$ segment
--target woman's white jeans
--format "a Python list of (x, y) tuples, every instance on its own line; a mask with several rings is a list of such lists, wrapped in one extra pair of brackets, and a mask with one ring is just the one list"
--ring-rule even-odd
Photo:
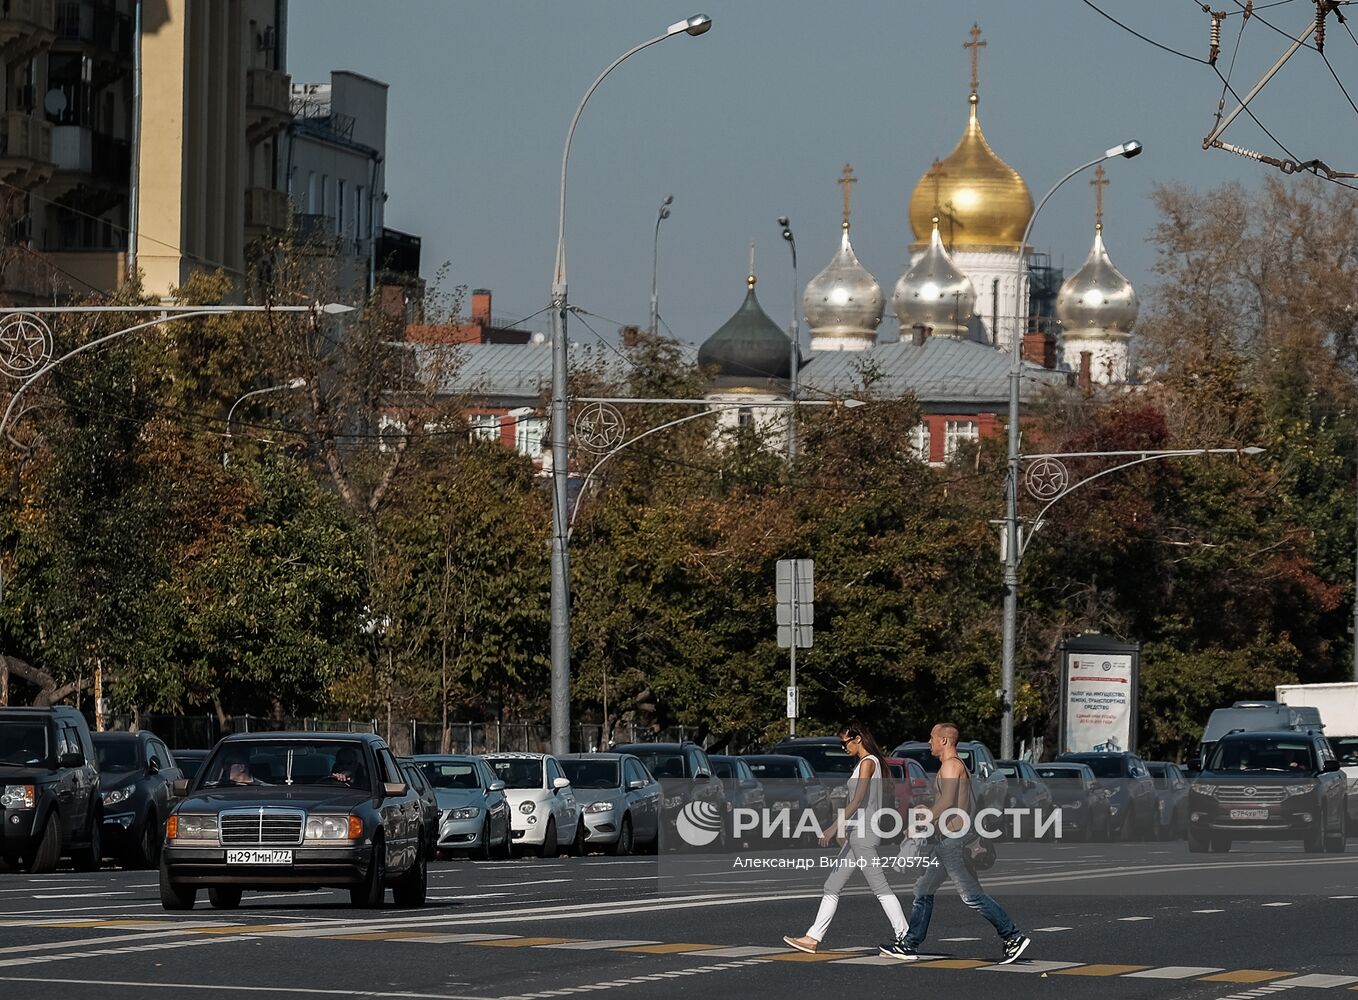
[(818, 942), (823, 941), (837, 909), (839, 895), (854, 871), (861, 871), (891, 924), (895, 938), (903, 937), (908, 929), (908, 924), (900, 903), (888, 884), (883, 868), (877, 862), (877, 854), (872, 848), (857, 846), (851, 840), (839, 853), (836, 866), (824, 883), (824, 892), (816, 918), (807, 935)]

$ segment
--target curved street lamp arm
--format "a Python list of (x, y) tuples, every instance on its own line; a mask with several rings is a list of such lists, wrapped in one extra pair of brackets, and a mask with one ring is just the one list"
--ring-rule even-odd
[(565, 194), (568, 160), (574, 132), (586, 104), (591, 96), (607, 76), (624, 61), (641, 50), (665, 40), (670, 37), (670, 33), (665, 33), (639, 44), (621, 55), (598, 75), (581, 100), (570, 123), (563, 152), (560, 182), (559, 215), (559, 227), (554, 285), (558, 287), (566, 283), (565, 236)]
[(0, 418), (0, 434), (4, 433), (19, 397), (36, 382), (63, 362), (124, 335), (171, 322), (199, 317), (227, 315), (232, 310), (226, 309), (207, 309), (199, 311), (178, 313), (162, 317), (105, 335), (78, 347), (50, 362), (40, 370), (25, 380), (15, 389), (3, 414)]

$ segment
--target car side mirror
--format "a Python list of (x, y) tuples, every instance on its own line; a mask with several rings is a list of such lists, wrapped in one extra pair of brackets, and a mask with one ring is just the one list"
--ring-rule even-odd
[(553, 790), (559, 790), (571, 787), (571, 783), (569, 779), (564, 777), (559, 777), (553, 780), (552, 784)]
[(502, 791), (507, 787), (503, 781), (493, 781), (489, 787), (489, 791), (494, 792), (498, 792)]
[(383, 797), (399, 797), (406, 794), (408, 787), (405, 782), (384, 782), (382, 786)]
[(640, 779), (633, 779), (627, 783), (627, 789), (630, 791), (635, 790), (639, 790), (645, 787), (646, 782)]
[(59, 755), (58, 760), (58, 766), (64, 768), (76, 768), (83, 767), (86, 762), (83, 753), (74, 751), (69, 751)]
[(182, 778), (173, 782), (172, 790), (175, 797), (183, 797), (187, 795), (189, 787), (189, 780)]
[(1338, 771), (1341, 769), (1341, 765), (1339, 761), (1335, 759), (1330, 759), (1325, 762), (1322, 769), (1323, 773), (1328, 773)]
[(153, 776), (159, 773), (162, 769), (159, 759), (153, 755), (148, 762), (146, 768), (146, 772), (148, 776)]

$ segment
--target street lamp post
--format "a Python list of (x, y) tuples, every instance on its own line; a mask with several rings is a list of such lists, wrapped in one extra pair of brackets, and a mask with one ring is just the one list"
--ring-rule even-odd
[(568, 289), (567, 281), (565, 229), (566, 184), (568, 161), (574, 131), (589, 98), (608, 75), (625, 60), (644, 49), (680, 34), (697, 36), (709, 31), (712, 22), (709, 16), (700, 13), (670, 25), (665, 32), (626, 51), (603, 70), (587, 90), (571, 119), (563, 151), (559, 195), (559, 226), (552, 294), (552, 306), (556, 321), (552, 352), (552, 394), (550, 421), (553, 487), (553, 529), (551, 555), (551, 617), (550, 640), (551, 672), (551, 747), (554, 754), (569, 752), (570, 702), (570, 632), (568, 534), (568, 479), (567, 372), (568, 366), (567, 341)]
[(304, 378), (295, 378), (286, 383), (262, 388), (244, 393), (233, 403), (228, 412), (225, 435), (223, 440), (222, 461), (223, 468), (227, 467), (229, 460), (229, 451), (232, 445), (232, 437), (231, 426), (234, 413), (237, 407), (247, 399), (269, 393), (305, 388), (309, 384)]
[(795, 403), (797, 402), (799, 391), (799, 324), (797, 262), (795, 237), (791, 229), (788, 217), (779, 217), (778, 223), (782, 230), (782, 237), (789, 245), (791, 253), (793, 277), (791, 335), (790, 382), (790, 399), (794, 405), (789, 411), (788, 428), (788, 454), (790, 459), (795, 459), (798, 447)]
[(1026, 248), (1036, 219), (1045, 204), (1064, 183), (1084, 170), (1115, 157), (1133, 158), (1142, 151), (1142, 144), (1134, 139), (1107, 150), (1100, 156), (1072, 170), (1058, 181), (1043, 197), (1030, 217), (1019, 245), (1015, 274), (1015, 324), (1011, 331), (1008, 422), (1008, 461), (1006, 489), (1003, 632), (1001, 689), (1002, 715), (1000, 746), (1002, 759), (1011, 759), (1013, 754), (1015, 673), (1019, 552), (1018, 499), (1020, 455), (1019, 408), (1023, 336), (1026, 331), (1026, 312), (1022, 295)]
[(653, 247), (653, 263), (652, 284), (650, 306), (650, 332), (653, 338), (658, 335), (658, 238), (661, 222), (670, 217), (671, 213), (669, 206), (673, 203), (674, 199), (672, 194), (666, 196), (659, 207), (654, 236)]

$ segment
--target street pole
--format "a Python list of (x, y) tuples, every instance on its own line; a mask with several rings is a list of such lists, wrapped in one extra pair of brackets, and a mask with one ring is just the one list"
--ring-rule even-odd
[(308, 384), (306, 380), (301, 378), (295, 378), (286, 383), (250, 391), (242, 395), (233, 403), (228, 412), (225, 435), (223, 441), (222, 462), (223, 468), (227, 467), (229, 459), (229, 451), (232, 441), (231, 425), (234, 413), (237, 407), (247, 399), (268, 393), (305, 388)]
[(796, 417), (797, 411), (795, 406), (799, 392), (799, 325), (797, 259), (795, 239), (788, 217), (779, 217), (778, 222), (782, 229), (782, 238), (789, 243), (791, 253), (793, 274), (790, 369), (790, 399), (795, 405), (789, 410), (788, 431), (788, 459), (795, 459), (798, 450)]
[(669, 26), (664, 33), (640, 44), (622, 54), (600, 73), (585, 93), (570, 122), (563, 151), (559, 192), (559, 226), (554, 277), (552, 287), (552, 307), (556, 322), (552, 353), (552, 394), (550, 421), (553, 487), (553, 530), (551, 548), (551, 615), (550, 638), (551, 677), (551, 749), (555, 755), (569, 752), (570, 714), (570, 609), (568, 545), (568, 484), (569, 468), (567, 412), (567, 343), (568, 287), (566, 265), (565, 221), (567, 168), (573, 134), (586, 104), (603, 80), (618, 66), (635, 53), (678, 34), (701, 35), (711, 28), (711, 19), (705, 15), (695, 15)]
[(666, 196), (660, 206), (654, 232), (653, 249), (653, 266), (650, 311), (650, 333), (653, 338), (658, 335), (658, 239), (661, 222), (670, 217), (671, 213), (669, 207), (673, 202), (673, 194)]
[(1002, 713), (1000, 746), (1002, 759), (1011, 759), (1013, 754), (1015, 677), (1019, 555), (1018, 491), (1020, 468), (1020, 385), (1022, 374), (1022, 345), (1027, 323), (1022, 291), (1028, 241), (1037, 217), (1045, 204), (1064, 183), (1084, 170), (1117, 156), (1130, 158), (1140, 154), (1142, 147), (1139, 142), (1132, 140), (1105, 151), (1101, 156), (1070, 171), (1045, 194), (1029, 218), (1019, 245), (1015, 269), (1015, 324), (1011, 331), (1009, 379), (1008, 432), (1008, 458), (1005, 488), (1006, 498), (1002, 657), (1000, 694)]

